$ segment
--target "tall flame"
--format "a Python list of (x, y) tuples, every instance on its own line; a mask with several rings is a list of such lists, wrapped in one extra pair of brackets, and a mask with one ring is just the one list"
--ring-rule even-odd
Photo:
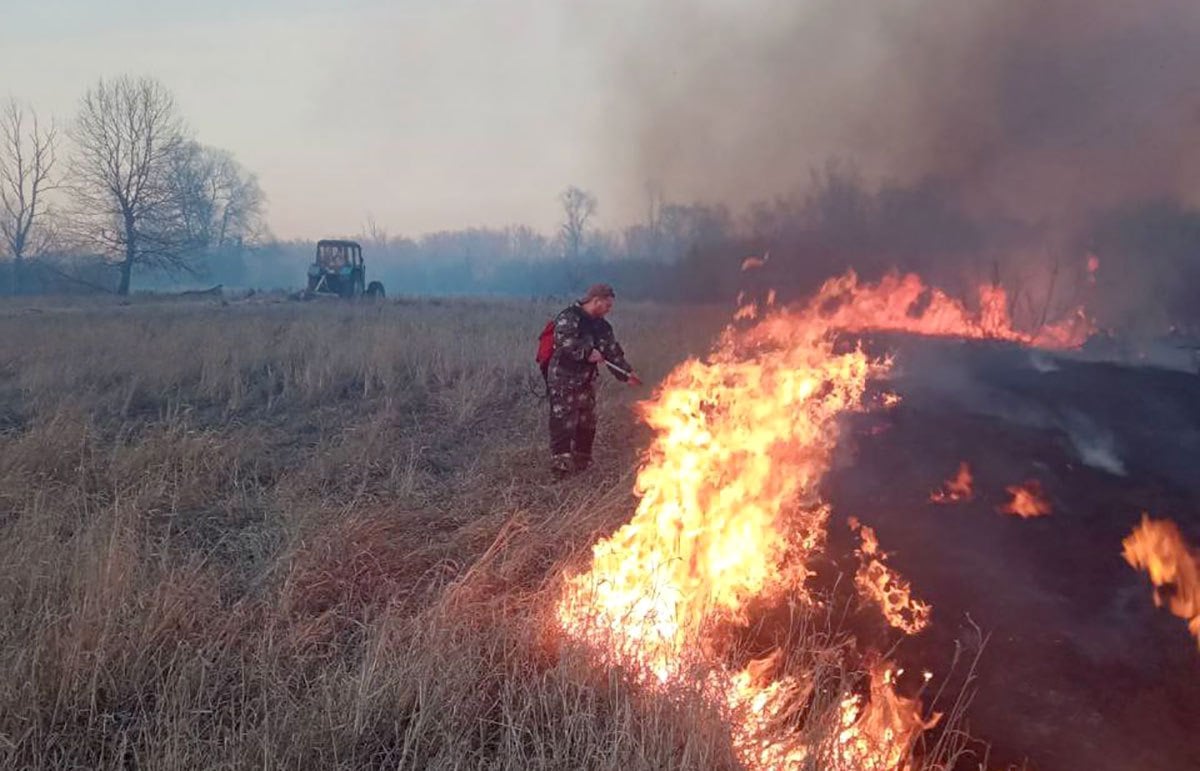
[[(916, 737), (924, 729), (919, 702), (896, 695), (893, 670), (885, 664), (871, 669), (868, 695), (849, 694), (841, 706), (842, 725), (832, 746), (807, 747), (781, 717), (812, 687), (802, 676), (777, 672), (778, 652), (740, 667), (727, 665), (731, 630), (748, 626), (752, 607), (778, 606), (787, 598), (796, 608), (817, 603), (803, 591), (811, 558), (824, 548), (829, 511), (817, 489), (830, 464), (842, 414), (862, 409), (869, 379), (886, 371), (890, 362), (871, 360), (861, 349), (835, 345), (840, 331), (883, 329), (1054, 344), (1073, 341), (1065, 328), (1027, 336), (1012, 329), (1002, 289), (987, 288), (977, 315), (915, 276), (889, 276), (877, 285), (860, 284), (852, 272), (827, 282), (810, 302), (790, 310), (744, 304), (735, 316), (744, 326), (727, 328), (706, 360), (686, 360), (665, 379), (653, 400), (641, 404), (642, 417), (656, 433), (636, 480), (637, 509), (629, 522), (594, 546), (589, 569), (566, 578), (556, 620), (567, 637), (588, 644), (606, 664), (624, 666), (650, 685), (689, 681), (699, 662), (710, 674), (704, 681), (708, 693), (729, 719), (734, 747), (750, 768), (775, 768), (815, 762), (818, 767), (903, 768)], [(908, 584), (885, 564), (872, 530), (863, 527), (862, 569), (855, 583), (864, 598), (877, 604), (893, 626), (910, 634), (928, 624), (930, 607), (912, 598)]]
[(774, 315), (742, 334), (728, 331), (709, 361), (688, 360), (666, 379), (656, 400), (643, 405), (643, 418), (657, 432), (635, 484), (640, 500), (632, 521), (594, 547), (591, 571), (571, 579), (558, 614), (567, 631), (605, 630), (610, 647), (628, 662), (647, 667), (663, 680), (678, 672), (683, 653), (697, 644), (703, 628), (713, 617), (741, 623), (749, 600), (777, 597), (804, 579), (804, 558), (822, 546), (827, 511), (816, 496), (816, 486), (826, 471), (837, 436), (836, 420), (842, 413), (859, 407), (869, 373), (881, 367), (859, 350), (836, 354), (826, 328), (791, 315)]
[(1172, 613), (1188, 622), (1189, 629), (1200, 644), (1200, 557), (1187, 545), (1175, 523), (1170, 520), (1152, 520), (1143, 512), (1141, 523), (1123, 541), (1123, 556), (1130, 565), (1147, 572), (1154, 587), (1154, 603), (1159, 607), (1166, 605)]

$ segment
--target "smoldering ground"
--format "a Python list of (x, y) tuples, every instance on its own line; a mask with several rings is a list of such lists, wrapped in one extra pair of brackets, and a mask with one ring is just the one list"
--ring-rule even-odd
[[(1190, 462), (1200, 446), (1199, 382), (1193, 374), (1157, 367), (1134, 367), (1063, 357), (1033, 365), (1028, 350), (987, 342), (878, 337), (873, 344), (896, 352), (896, 365), (888, 384), (902, 399), (886, 416), (867, 415), (841, 440), (847, 445), (827, 487), (835, 515), (830, 538), (851, 538), (842, 521), (852, 515), (875, 529), (891, 563), (934, 608), (931, 629), (908, 648), (914, 662), (942, 673), (949, 670), (953, 652), (970, 646), (980, 628), (990, 634), (979, 671), (979, 693), (971, 709), (971, 725), (993, 745), (989, 766), (1024, 763), (1033, 768), (1176, 768), (1197, 763), (1191, 736), (1199, 719), (1189, 694), (1197, 649), (1183, 621), (1155, 606), (1147, 580), (1121, 558), (1122, 543), (1145, 512), (1175, 520), (1191, 543), (1196, 539), (1197, 480)], [(1011, 486), (1037, 483), (1053, 510), (1028, 520), (1002, 512)], [(930, 500), (964, 461), (973, 475), (973, 494), (948, 504)]]

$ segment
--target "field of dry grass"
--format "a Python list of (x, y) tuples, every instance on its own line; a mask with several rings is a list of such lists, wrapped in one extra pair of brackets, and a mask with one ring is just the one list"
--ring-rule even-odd
[[(547, 619), (563, 565), (582, 558), (592, 540), (628, 517), (637, 452), (648, 440), (629, 409), (638, 394), (611, 381), (603, 387), (597, 466), (587, 475), (554, 485), (546, 472), (545, 405), (533, 395), (535, 335), (552, 307), (534, 303), (407, 301), (377, 305), (136, 301), (130, 305), (0, 305), (0, 664), (0, 768), (720, 768), (737, 766), (715, 715), (696, 699), (651, 698), (617, 673), (595, 671), (581, 655), (554, 644)], [(652, 383), (688, 352), (701, 352), (720, 322), (720, 313), (621, 305), (613, 320), (632, 360)]]

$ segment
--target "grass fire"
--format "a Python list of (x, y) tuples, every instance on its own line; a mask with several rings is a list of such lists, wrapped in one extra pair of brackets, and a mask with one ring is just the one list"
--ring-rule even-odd
[[(528, 322), (546, 312), (528, 303), (396, 300), (371, 305), (317, 306), (267, 296), (222, 303), (198, 299), (7, 307), (5, 314), (4, 544), (5, 672), (1, 726), (5, 766), (238, 765), (248, 755), (282, 765), (385, 763), (406, 766), (944, 769), (1049, 756), (1061, 750), (1022, 740), (1001, 669), (1040, 666), (1038, 639), (1011, 646), (985, 639), (1039, 606), (1017, 580), (1001, 606), (954, 554), (979, 561), (1041, 547), (1033, 531), (998, 550), (989, 506), (1015, 469), (1034, 460), (1064, 502), (1054, 527), (1086, 527), (1089, 554), (1111, 555), (1123, 538), (1128, 564), (1148, 569), (1157, 590), (1135, 614), (1152, 613), (1157, 602), (1195, 625), (1187, 596), (1190, 555), (1175, 536), (1129, 535), (1084, 525), (1093, 506), (1163, 498), (1131, 476), (1084, 472), (1044, 432), (991, 410), (960, 377), (949, 399), (932, 361), (1021, 374), (1007, 400), (1030, 388), (1053, 403), (1060, 372), (1093, 366), (1097, 377), (1162, 376), (1080, 360), (1068, 350), (1049, 374), (1022, 362), (1032, 338), (920, 301), (896, 329), (882, 292), (918, 279), (889, 277), (876, 285), (841, 276), (801, 303), (782, 305), (769, 296), (750, 314), (705, 310), (683, 326), (667, 306), (626, 305), (620, 323), (632, 360), (644, 362), (654, 392), (617, 391), (600, 401), (606, 430), (589, 474), (555, 482), (546, 477), (541, 405), (529, 389)], [(959, 452), (980, 458), (945, 484), (964, 517), (923, 520), (929, 493)], [(1098, 687), (1084, 668), (1079, 681), (1046, 685), (1084, 700)], [(1137, 585), (1137, 572), (1106, 568), (1102, 582)], [(1045, 624), (1063, 634), (1082, 621), (1071, 614)], [(920, 307), (939, 316), (937, 327), (921, 328)], [(1161, 655), (1179, 656), (1165, 627)], [(462, 331), (487, 318), (467, 346)], [(1033, 702), (1029, 719), (1052, 719)]]
[(1200, 157), (1193, 142), (1200, 105), (1200, 17), (1193, 0), (738, 2), (241, 3), (235, 14), (205, 4), (11, 3), (0, 39), (0, 325), (0, 769), (487, 769), (491, 771), (1117, 771), (1200, 767), (1200, 346)]

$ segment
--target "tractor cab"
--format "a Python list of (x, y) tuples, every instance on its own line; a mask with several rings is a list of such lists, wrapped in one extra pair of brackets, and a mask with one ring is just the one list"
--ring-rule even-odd
[(383, 286), (378, 282), (371, 282), (369, 286), (365, 283), (365, 268), (360, 244), (354, 241), (325, 239), (317, 242), (315, 261), (308, 268), (308, 292), (312, 294), (329, 294), (347, 298), (357, 298), (366, 294), (372, 297), (383, 297)]
[(344, 268), (352, 269), (363, 265), (361, 247), (358, 243), (351, 241), (322, 240), (318, 242), (317, 249), (316, 264), (328, 272), (339, 272)]

